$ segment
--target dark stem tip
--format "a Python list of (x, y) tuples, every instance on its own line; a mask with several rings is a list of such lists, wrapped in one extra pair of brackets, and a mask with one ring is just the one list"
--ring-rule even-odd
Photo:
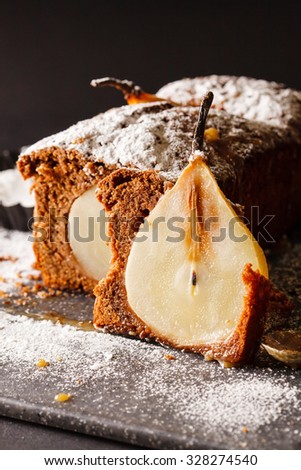
[(210, 90), (204, 97), (200, 108), (197, 125), (196, 126), (192, 144), (192, 152), (201, 151), (203, 147), (204, 136), (206, 120), (214, 97), (213, 93)]
[(139, 95), (142, 93), (142, 89), (137, 85), (133, 82), (128, 80), (121, 80), (116, 78), (110, 77), (104, 77), (106, 78), (97, 79), (93, 79), (90, 83), (92, 87), (101, 87), (110, 86), (122, 91), (126, 99), (129, 95), (141, 96)]

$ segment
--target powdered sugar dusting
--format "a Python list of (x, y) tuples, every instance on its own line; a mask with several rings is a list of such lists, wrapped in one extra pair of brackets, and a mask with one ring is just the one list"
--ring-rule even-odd
[[(64, 131), (41, 140), (26, 150), (26, 154), (45, 148), (54, 146), (69, 149), (74, 149), (86, 156), (88, 160), (101, 161), (110, 166), (125, 167), (133, 167), (139, 169), (154, 169), (160, 171), (167, 177), (171, 178), (183, 168), (183, 162), (187, 162), (190, 155), (193, 132), (197, 119), (198, 110), (191, 107), (191, 111), (180, 108), (173, 108), (167, 103), (153, 103), (128, 106), (113, 109), (87, 120), (78, 123)], [(178, 118), (181, 112), (181, 119)]]
[[(72, 429), (109, 436), (110, 430), (118, 422), (122, 430), (119, 438), (158, 448), (167, 445), (162, 436), (167, 434), (171, 447), (194, 447), (212, 445), (223, 448), (289, 447), (297, 445), (301, 438), (300, 391), (300, 372), (291, 370), (263, 356), (255, 366), (239, 369), (222, 369), (217, 363), (207, 363), (196, 355), (172, 351), (175, 360), (166, 360), (166, 347), (94, 331), (84, 331), (76, 327), (9, 313), (0, 307), (0, 408), (6, 413), (5, 402), (21, 403), (22, 410), (35, 408), (47, 424), (62, 425)], [(5, 275), (10, 263), (15, 271), (31, 272), (32, 254), (28, 234), (1, 230), (1, 256), (16, 256), (14, 261), (4, 261), (0, 263), (1, 275)], [(54, 395), (61, 392), (72, 394), (68, 404), (59, 405), (54, 403)], [(40, 358), (50, 363), (47, 367), (39, 368), (35, 365)], [(10, 282), (14, 280), (13, 269), (10, 273)], [(149, 433), (151, 437), (140, 440)], [(141, 429), (138, 433), (132, 429)]]
[[(68, 150), (76, 150), (83, 156), (83, 170), (89, 175), (89, 165), (91, 161), (102, 162), (110, 167), (128, 167), (144, 170), (152, 169), (157, 171), (165, 178), (175, 181), (188, 163), (191, 156), (192, 139), (198, 116), (198, 107), (172, 107), (167, 103), (153, 103), (127, 106), (111, 110), (87, 120), (80, 122), (66, 130), (55, 135), (45, 138), (27, 149), (25, 154), (21, 155), (21, 159), (29, 159), (31, 167), (35, 159), (31, 154), (45, 148), (57, 147)], [(238, 173), (243, 167), (242, 160), (258, 153), (259, 148), (261, 156), (266, 151), (272, 151), (279, 148), (279, 143), (290, 139), (282, 129), (232, 116), (222, 111), (216, 112), (212, 110), (209, 115), (206, 125), (217, 129), (220, 137), (218, 149), (208, 141), (204, 145), (204, 151), (208, 157), (214, 173), (220, 183), (230, 177), (236, 179)], [(39, 164), (39, 159), (37, 155), (37, 168)], [(233, 156), (233, 161), (226, 156)], [(224, 144), (226, 155), (222, 150)]]
[(243, 422), (252, 431), (257, 430), (259, 426), (263, 426), (277, 420), (283, 411), (288, 407), (294, 407), (298, 406), (297, 393), (297, 388), (289, 386), (281, 381), (274, 383), (268, 375), (258, 378), (249, 374), (242, 378), (238, 372), (238, 377), (233, 377), (230, 383), (221, 383), (217, 384), (213, 391), (210, 386), (205, 392), (202, 398), (206, 404), (205, 409), (201, 410), (191, 401), (187, 406), (185, 412), (196, 418), (199, 412), (202, 411), (206, 414), (206, 421), (216, 426), (225, 427), (229, 430), (234, 428), (239, 429)]
[(283, 128), (291, 127), (290, 131), (299, 139), (301, 131), (300, 125), (301, 113), (301, 92), (287, 88), (283, 85), (275, 82), (271, 82), (244, 77), (210, 75), (204, 77), (188, 78), (170, 83), (161, 88), (157, 94), (162, 98), (174, 100), (179, 103), (186, 104), (194, 104), (201, 103), (204, 94), (209, 90), (214, 91), (214, 106), (222, 108), (228, 113), (248, 119), (264, 123)]
[(25, 371), (28, 366), (32, 367), (31, 373), (35, 374), (35, 365), (40, 358), (45, 359), (61, 378), (60, 386), (69, 387), (78, 387), (78, 377), (86, 381), (108, 361), (113, 357), (113, 351), (116, 345), (113, 337), (107, 336), (103, 342), (102, 335), (95, 332), (88, 333), (67, 325), (62, 325), (43, 320), (38, 321), (24, 316), (13, 316), (0, 311), (1, 349), (1, 360), (8, 363), (23, 365)]
[[(31, 234), (17, 231), (9, 231), (1, 227), (0, 228), (0, 260), (2, 259), (0, 266), (0, 290), (8, 291), (14, 288), (14, 283), (20, 274), (25, 275), (34, 275), (38, 273), (33, 267), (35, 260), (34, 254), (32, 248), (32, 243), (30, 242)], [(1, 280), (1, 276), (5, 281)]]
[[(10, 207), (15, 205), (20, 204), (24, 207), (34, 207), (34, 198), (32, 194), (30, 194), (31, 181), (24, 181), (22, 177), (16, 168), (5, 170), (0, 172), (0, 204), (6, 207)], [(14, 187), (14, 191), (10, 190)]]
[[(145, 412), (148, 403), (156, 403), (156, 413), (159, 423), (165, 411), (176, 418), (184, 434), (192, 427), (198, 433), (201, 428), (204, 437), (209, 436), (218, 429), (220, 433), (230, 433), (237, 443), (243, 440), (242, 428), (247, 427), (250, 433), (256, 433), (266, 425), (276, 425), (278, 421), (287, 410), (297, 410), (300, 404), (297, 385), (288, 384), (287, 373), (277, 374), (271, 369), (262, 370), (259, 377), (253, 370), (224, 370), (213, 364), (208, 364), (190, 355), (175, 352), (175, 361), (166, 361), (162, 347), (137, 341), (96, 332), (84, 332), (69, 326), (55, 325), (48, 321), (37, 321), (20, 316), (12, 316), (0, 311), (0, 337), (1, 363), (14, 372), (16, 387), (20, 391), (20, 380), (25, 387), (32, 387), (30, 383), (42, 385), (54, 396), (57, 391), (70, 392), (75, 400), (85, 394), (88, 386), (93, 397), (93, 408), (96, 416), (101, 416), (104, 403), (103, 387), (112, 391), (112, 403), (118, 401), (118, 407), (122, 403), (122, 411), (129, 416), (135, 413), (138, 420), (140, 412), (137, 408), (137, 402), (141, 408), (141, 413)], [(49, 366), (41, 371), (35, 365), (39, 358), (49, 361)], [(114, 396), (115, 389), (119, 389), (119, 396)], [(135, 399), (128, 398), (133, 392)], [(292, 380), (295, 373), (290, 373)]]

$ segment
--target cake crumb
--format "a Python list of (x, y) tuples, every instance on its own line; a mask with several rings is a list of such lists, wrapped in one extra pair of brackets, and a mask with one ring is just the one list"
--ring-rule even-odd
[(91, 136), (87, 136), (85, 137), (80, 137), (76, 139), (74, 139), (71, 143), (71, 144), (76, 145), (76, 144), (80, 144), (84, 143), (87, 138)]
[(244, 433), (248, 433), (249, 431), (249, 429), (245, 426), (242, 427), (242, 432)]
[(164, 357), (165, 359), (171, 361), (171, 360), (175, 360), (176, 359), (175, 356), (174, 356), (170, 354), (165, 354)]
[(54, 397), (56, 398), (54, 398), (56, 402), (65, 402), (69, 400), (70, 400), (71, 396), (71, 394), (67, 393), (59, 393)]
[(37, 281), (42, 279), (41, 274), (42, 273), (35, 274), (31, 274), (31, 273), (26, 276), (28, 280), (30, 280)]
[(37, 367), (39, 368), (43, 368), (49, 366), (49, 362), (48, 362), (44, 359), (39, 359), (36, 364)]
[(0, 256), (0, 262), (8, 261), (12, 262), (16, 262), (18, 258), (8, 255), (3, 255), (5, 256)]

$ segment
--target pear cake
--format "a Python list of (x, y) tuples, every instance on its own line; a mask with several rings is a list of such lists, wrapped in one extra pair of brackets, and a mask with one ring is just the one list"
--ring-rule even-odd
[[(176, 244), (182, 264), (176, 279), (171, 275), (177, 268), (176, 258), (170, 248), (155, 242), (158, 251), (153, 250), (145, 223), (154, 224), (157, 218), (176, 217), (179, 207), (173, 201), (194, 200), (197, 208), (205, 193), (212, 202), (213, 217), (221, 218), (226, 225), (231, 218), (236, 218), (235, 207), (249, 220), (252, 233), (263, 243), (276, 239), (301, 218), (301, 134), (291, 128), (300, 115), (301, 102), (293, 90), (286, 89), (286, 94), (280, 96), (273, 88), (269, 92), (288, 119), (272, 122), (261, 108), (264, 100), (256, 100), (253, 112), (261, 119), (247, 118), (247, 107), (240, 113), (226, 109), (225, 102), (233, 100), (233, 89), (223, 94), (223, 109), (217, 106), (211, 110), (203, 130), (202, 145), (190, 152), (199, 112), (195, 102), (187, 104), (172, 92), (168, 97), (162, 88), (159, 99), (150, 94), (140, 102), (138, 97), (132, 104), (113, 109), (81, 122), (62, 132), (39, 141), (20, 155), (18, 166), (24, 178), (32, 178), (36, 202), (33, 246), (38, 267), (41, 271), (45, 285), (56, 288), (94, 290), (96, 297), (94, 321), (96, 327), (112, 332), (154, 339), (176, 347), (200, 352), (209, 358), (232, 364), (247, 361), (256, 348), (262, 329), (270, 286), (268, 282), (264, 256), (245, 225), (237, 221), (234, 235), (248, 238), (243, 244), (222, 242), (219, 247), (208, 251), (217, 261), (213, 263), (208, 257), (201, 270), (198, 244), (185, 242)], [(165, 295), (164, 286), (179, 287), (189, 271), (190, 281), (188, 301), (185, 288), (182, 300), (173, 295), (173, 288)], [(199, 296), (206, 298), (205, 306), (211, 305), (207, 321), (204, 308), (199, 321), (194, 305)], [(252, 223), (252, 209), (259, 208), (255, 218), (263, 220), (270, 215), (267, 231), (260, 223)], [(220, 308), (232, 313), (221, 320), (227, 325), (220, 324), (213, 311)], [(186, 182), (193, 186), (199, 181), (194, 196), (187, 196)], [(169, 280), (164, 279), (163, 259), (170, 262)], [(257, 93), (256, 80), (244, 78), (250, 89)], [(166, 235), (162, 223), (157, 232), (159, 239)], [(210, 281), (217, 291), (216, 300), (209, 291)], [(166, 312), (178, 310), (170, 324)], [(228, 282), (234, 272), (238, 276), (235, 286)], [(203, 323), (206, 334), (199, 336), (196, 332)], [(147, 239), (142, 243), (134, 243), (141, 233)], [(226, 292), (232, 293), (222, 307), (222, 300)], [(191, 309), (191, 322), (187, 324), (185, 316)], [(141, 289), (141, 296), (137, 298), (136, 282)], [(142, 262), (144, 258), (150, 261), (148, 270)], [(158, 267), (150, 279), (155, 259)], [(263, 96), (270, 83), (264, 82), (266, 88), (260, 88)], [(207, 289), (198, 289), (202, 278)], [(150, 290), (142, 289), (148, 278)], [(219, 270), (227, 262), (230, 270)], [(221, 229), (212, 222), (213, 232)], [(211, 264), (215, 268), (208, 275), (208, 268)], [(188, 214), (187, 207), (183, 212), (184, 220)], [(167, 322), (159, 322), (165, 316)]]

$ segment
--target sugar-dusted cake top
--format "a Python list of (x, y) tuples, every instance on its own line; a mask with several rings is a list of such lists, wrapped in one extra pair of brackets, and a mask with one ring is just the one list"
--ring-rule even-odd
[(204, 95), (208, 90), (212, 90), (215, 96), (213, 106), (224, 110), (231, 114), (247, 119), (285, 128), (290, 127), (290, 131), (301, 133), (301, 92), (286, 87), (282, 84), (242, 76), (242, 77), (219, 75), (210, 75), (205, 77), (187, 78), (170, 83), (164, 86), (158, 91), (157, 95), (163, 98), (173, 100), (180, 104), (189, 105), (199, 105)]
[[(190, 106), (173, 107), (168, 103), (157, 102), (144, 104), (129, 105), (111, 109), (90, 119), (79, 122), (66, 130), (41, 140), (26, 150), (25, 154), (21, 155), (21, 159), (44, 148), (57, 147), (67, 150), (77, 150), (86, 161), (100, 161), (107, 165), (115, 167), (131, 167), (143, 170), (148, 169), (158, 170), (166, 179), (176, 180), (190, 158), (193, 134), (198, 115), (198, 108)], [(205, 150), (210, 157), (210, 163), (217, 171), (226, 176), (228, 166), (233, 168), (233, 159), (240, 159), (272, 149), (283, 140), (287, 138), (282, 130), (277, 128), (272, 128), (261, 123), (249, 121), (236, 116), (232, 116), (222, 111), (212, 110), (209, 115), (207, 123), (208, 128), (212, 127), (218, 130), (219, 137), (217, 142), (205, 143)]]

